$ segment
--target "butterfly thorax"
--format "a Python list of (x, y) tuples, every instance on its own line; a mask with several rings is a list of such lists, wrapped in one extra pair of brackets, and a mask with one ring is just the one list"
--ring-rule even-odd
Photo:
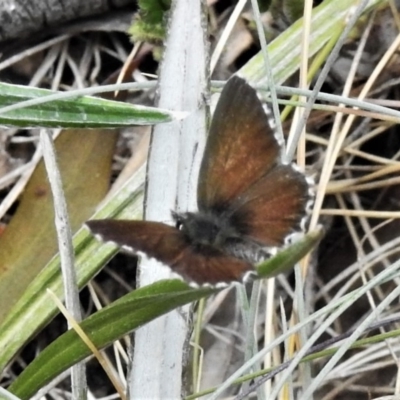
[(208, 214), (199, 212), (197, 213), (189, 213), (174, 215), (182, 231), (191, 243), (197, 246), (212, 246), (216, 248), (224, 248), (227, 243), (237, 238), (239, 241), (240, 235), (231, 225), (227, 219), (219, 218), (211, 214)]
[(180, 228), (187, 238), (188, 242), (196, 250), (203, 253), (211, 253), (215, 255), (215, 252), (226, 253), (238, 258), (254, 264), (268, 257), (266, 249), (258, 243), (245, 236), (237, 230), (229, 219), (220, 215), (214, 215), (210, 213), (205, 213), (200, 212), (196, 213), (173, 214)]

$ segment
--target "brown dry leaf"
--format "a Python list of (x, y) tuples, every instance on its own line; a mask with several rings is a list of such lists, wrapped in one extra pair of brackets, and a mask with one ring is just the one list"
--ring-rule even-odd
[[(53, 200), (43, 162), (42, 160), (38, 165), (26, 187), (16, 213), (0, 239), (0, 321), (3, 321), (8, 312), (20, 297), (33, 279), (57, 252), (57, 241), (54, 223), (54, 215)], [(107, 130), (65, 130), (60, 134), (55, 143), (70, 219), (72, 231), (76, 232), (84, 221), (92, 215), (96, 207), (108, 191), (112, 159), (117, 135), (117, 131)]]

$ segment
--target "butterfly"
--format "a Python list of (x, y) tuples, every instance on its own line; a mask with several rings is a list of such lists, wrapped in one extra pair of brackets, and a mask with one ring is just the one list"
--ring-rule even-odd
[(191, 283), (216, 285), (241, 280), (255, 272), (254, 264), (267, 256), (274, 249), (285, 244), (288, 236), (299, 230), (309, 199), (309, 185), (306, 177), (293, 166), (282, 162), (281, 147), (269, 123), (269, 119), (255, 90), (242, 78), (232, 76), (223, 89), (212, 120), (200, 169), (197, 190), (198, 212), (172, 213), (177, 226), (170, 226), (159, 222), (105, 219), (88, 221), (86, 224), (92, 233), (107, 242), (111, 242), (137, 253), (142, 252), (168, 266), (175, 272)]

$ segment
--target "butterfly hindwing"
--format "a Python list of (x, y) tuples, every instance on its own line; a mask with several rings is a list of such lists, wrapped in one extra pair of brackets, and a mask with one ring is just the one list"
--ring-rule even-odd
[(242, 230), (242, 234), (258, 242), (270, 247), (282, 246), (287, 236), (295, 231), (300, 229), (300, 223), (305, 214), (306, 205), (309, 200), (308, 184), (305, 177), (301, 172), (297, 171), (290, 165), (286, 165), (280, 164), (268, 173), (247, 191), (244, 195), (237, 199), (231, 208), (231, 218), (236, 221), (240, 221), (240, 225)]

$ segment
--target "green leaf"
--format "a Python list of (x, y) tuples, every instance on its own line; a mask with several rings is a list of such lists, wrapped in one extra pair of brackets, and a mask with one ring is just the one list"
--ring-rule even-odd
[[(309, 56), (312, 57), (325, 46), (328, 41), (342, 31), (345, 24), (353, 7), (358, 6), (359, 0), (325, 0), (317, 7), (313, 9), (310, 30), (311, 34), (309, 40)], [(302, 18), (298, 20), (268, 45), (270, 62), (273, 68), (274, 79), (276, 84), (280, 84), (288, 79), (298, 71), (301, 59), (301, 40), (304, 22)], [(255, 56), (238, 71), (239, 75), (246, 78), (251, 82), (262, 84), (268, 84), (266, 76), (263, 56), (261, 51)], [(365, 12), (368, 12), (374, 7), (383, 2), (382, 0), (370, 0)]]
[(280, 251), (274, 256), (256, 267), (257, 273), (260, 278), (269, 278), (289, 270), (299, 261), (312, 250), (321, 239), (323, 235), (323, 231), (322, 228), (318, 228), (317, 230), (310, 232), (297, 242)]
[[(184, 114), (155, 108), (136, 105), (115, 101), (86, 96), (77, 98), (67, 98), (63, 100), (54, 99), (55, 92), (43, 89), (0, 83), (0, 107), (7, 107), (4, 109), (0, 108), (0, 125), (21, 127), (76, 128), (109, 128), (136, 125), (146, 125), (167, 122), (181, 118)], [(21, 102), (36, 100), (38, 104), (7, 111), (8, 106), (15, 105)]]
[[(126, 295), (111, 305), (99, 311), (83, 321), (80, 325), (98, 349), (102, 348), (121, 338), (125, 335), (144, 324), (176, 308), (218, 292), (220, 289), (206, 288), (193, 289), (184, 282), (177, 280), (167, 280), (157, 282), (151, 285), (141, 288)], [(60, 373), (91, 354), (90, 350), (73, 329), (69, 330), (44, 349), (35, 359), (20, 375), (9, 388), (9, 391), (23, 399), (28, 399)]]

